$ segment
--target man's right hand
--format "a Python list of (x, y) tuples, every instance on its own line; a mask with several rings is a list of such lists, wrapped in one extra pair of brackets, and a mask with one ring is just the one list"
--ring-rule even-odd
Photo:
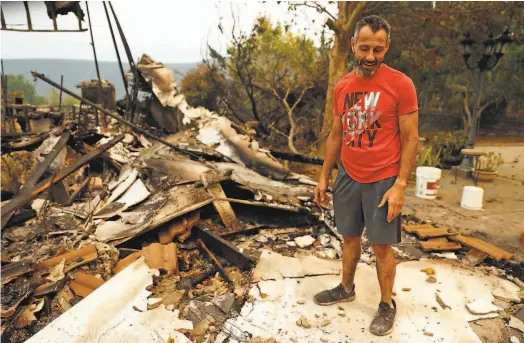
[(321, 177), (316, 187), (315, 188), (314, 199), (316, 204), (321, 208), (327, 206), (329, 202), (328, 195), (327, 197), (326, 191), (328, 187), (328, 178), (322, 177)]

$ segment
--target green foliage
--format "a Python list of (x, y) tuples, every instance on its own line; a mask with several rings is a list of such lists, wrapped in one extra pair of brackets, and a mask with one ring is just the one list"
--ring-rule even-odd
[[(54, 106), (55, 107), (59, 105), (60, 95), (60, 91), (54, 88), (52, 88), (47, 97), (46, 103), (50, 106)], [(70, 96), (63, 94), (62, 97), (62, 106), (68, 106), (79, 105), (80, 101)]]
[(504, 162), (501, 153), (489, 152), (485, 155), (480, 157), (479, 160), (479, 170), (482, 171), (491, 172), (495, 172), (499, 166), (503, 164)]
[(36, 93), (35, 86), (22, 75), (20, 74), (18, 75), (7, 75), (8, 80), (8, 84), (7, 88), (9, 93), (17, 93), (24, 97), (24, 102), (29, 104), (38, 105), (45, 104), (46, 100), (44, 97), (40, 96)]
[(218, 72), (216, 66), (211, 67), (204, 63), (199, 63), (197, 67), (189, 71), (184, 77), (181, 83), (181, 87), (188, 103), (195, 107), (201, 106), (213, 111), (218, 111), (217, 100), (220, 96), (225, 85), (225, 81)]
[(435, 150), (433, 146), (428, 147), (420, 147), (416, 157), (415, 164), (412, 172), (410, 176), (410, 180), (416, 180), (416, 168), (421, 166), (432, 167), (440, 167), (441, 157), (440, 159), (441, 149)]
[(442, 131), (437, 133), (433, 138), (433, 149), (437, 151), (441, 149), (440, 157), (445, 161), (455, 157), (461, 156), (461, 151), (465, 146), (467, 142), (467, 136), (464, 131), (460, 130), (451, 132), (449, 131)]

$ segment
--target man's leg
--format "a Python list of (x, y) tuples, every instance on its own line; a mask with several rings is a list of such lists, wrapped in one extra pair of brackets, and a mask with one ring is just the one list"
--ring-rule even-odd
[(343, 251), (342, 258), (342, 284), (347, 292), (351, 291), (353, 287), (355, 274), (358, 262), (359, 262), (361, 254), (361, 237), (342, 236), (344, 237)]
[(373, 334), (382, 336), (388, 334), (392, 331), (396, 314), (396, 303), (392, 298), (392, 294), (396, 270), (396, 264), (391, 245), (401, 242), (401, 219), (400, 215), (394, 219), (389, 224), (387, 221), (388, 204), (378, 209), (379, 203), (387, 191), (394, 183), (396, 178), (392, 177), (372, 183), (363, 186), (362, 199), (365, 222), (368, 237), (376, 254), (376, 265), (378, 278), (381, 291), (381, 300), (378, 307), (378, 310), (371, 323), (370, 330)]
[(393, 288), (396, 272), (396, 262), (391, 245), (381, 244), (372, 244), (372, 247), (375, 253), (376, 257), (376, 264), (377, 274), (381, 292), (381, 302), (384, 302), (393, 307), (392, 300), (392, 294)]
[(352, 301), (355, 299), (354, 278), (357, 265), (360, 258), (361, 248), (361, 236), (364, 226), (364, 220), (361, 199), (361, 184), (351, 179), (343, 168), (339, 168), (337, 178), (333, 187), (333, 200), (335, 215), (335, 221), (337, 230), (344, 238), (342, 262), (342, 282), (334, 288), (322, 291), (314, 296), (314, 301), (320, 305), (330, 305), (339, 302), (346, 301)]

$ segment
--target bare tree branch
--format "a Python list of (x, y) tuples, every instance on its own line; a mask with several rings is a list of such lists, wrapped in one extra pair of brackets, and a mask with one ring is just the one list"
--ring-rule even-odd
[[(366, 4), (366, 1), (361, 1), (356, 5), (355, 5), (353, 11), (352, 9), (350, 17), (349, 19), (345, 24), (343, 27), (344, 31), (348, 31), (351, 27), (355, 25), (356, 22), (359, 17), (361, 11), (365, 8)], [(354, 4), (352, 1), (352, 5)]]
[[(293, 105), (291, 108), (291, 111), (295, 111), (294, 110), (298, 104), (299, 103), (300, 103), (303, 97), (307, 90), (308, 90), (314, 87), (311, 86), (307, 86), (309, 87), (304, 88), (299, 96), (297, 100)], [(288, 91), (289, 93), (289, 90)]]
[(302, 3), (297, 3), (293, 4), (293, 6), (298, 7), (306, 7), (315, 9), (318, 13), (323, 13), (329, 16), (332, 20), (336, 21), (337, 17), (330, 12), (327, 8), (320, 3), (316, 1), (305, 1)]

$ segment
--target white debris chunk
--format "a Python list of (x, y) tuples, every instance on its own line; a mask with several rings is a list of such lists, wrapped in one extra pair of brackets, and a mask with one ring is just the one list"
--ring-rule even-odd
[(513, 343), (520, 343), (519, 339), (515, 336), (511, 336), (510, 338), (510, 342)]
[(509, 326), (515, 329), (519, 330), (524, 333), (524, 322), (523, 322), (519, 319), (513, 316), (510, 317)]
[(443, 252), (441, 253), (432, 253), (429, 255), (443, 258), (447, 259), (456, 260), (458, 259), (458, 258), (454, 252)]
[(505, 280), (501, 280), (499, 287), (492, 292), (493, 296), (499, 299), (506, 301), (516, 302), (520, 302), (520, 288), (516, 285), (509, 281)]
[(304, 236), (296, 237), (294, 240), (297, 245), (302, 248), (307, 247), (312, 245), (315, 240), (311, 235), (308, 235)]
[(486, 314), (499, 311), (499, 310), (503, 310), (501, 308), (493, 304), (487, 300), (477, 300), (466, 304), (467, 309), (473, 314), (479, 315)]

